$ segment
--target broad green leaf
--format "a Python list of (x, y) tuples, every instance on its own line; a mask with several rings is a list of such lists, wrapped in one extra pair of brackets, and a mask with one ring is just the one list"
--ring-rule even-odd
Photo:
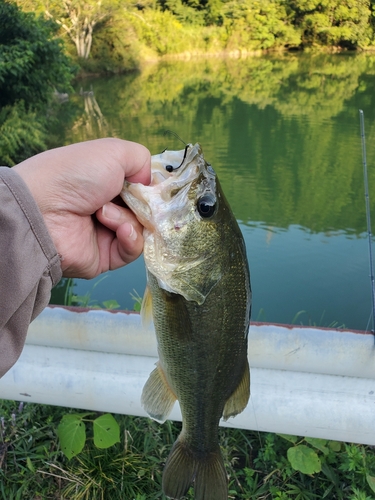
[(71, 414), (64, 415), (57, 429), (57, 434), (59, 438), (62, 451), (67, 458), (70, 459), (82, 451), (86, 440), (86, 432), (85, 425), (82, 420), (83, 415)]
[(294, 469), (306, 474), (313, 474), (321, 471), (321, 462), (316, 452), (309, 447), (305, 445), (299, 445), (294, 447), (289, 448), (287, 452), (287, 457), (293, 469)]
[(137, 302), (135, 302), (133, 308), (134, 311), (136, 312), (140, 312), (141, 310), (141, 304)]
[(335, 452), (339, 452), (341, 449), (342, 443), (337, 441), (329, 441), (328, 444), (329, 448)]
[(323, 455), (328, 455), (329, 451), (329, 450), (326, 445), (327, 444), (327, 440), (316, 438), (312, 438), (306, 437), (305, 440), (307, 442), (315, 448), (323, 452), (325, 454)]
[(114, 417), (110, 414), (106, 414), (99, 417), (93, 421), (94, 441), (95, 446), (99, 448), (107, 448), (111, 446), (120, 441), (120, 431), (119, 426), (117, 422)]
[(276, 434), (279, 436), (288, 441), (293, 443), (293, 444), (297, 442), (298, 438), (297, 436), (284, 434)]
[(120, 308), (120, 304), (114, 299), (110, 299), (102, 302), (104, 307), (111, 310)]
[(375, 493), (375, 477), (368, 474), (366, 476), (367, 482), (372, 491)]

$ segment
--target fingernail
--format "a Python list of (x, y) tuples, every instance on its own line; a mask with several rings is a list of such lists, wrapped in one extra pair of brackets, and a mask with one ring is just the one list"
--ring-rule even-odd
[(133, 240), (133, 241), (137, 239), (137, 233), (132, 224), (128, 223), (126, 223), (125, 222), (124, 227), (128, 232), (128, 236), (127, 234), (128, 239)]
[(109, 219), (116, 220), (120, 219), (121, 214), (120, 210), (116, 208), (116, 206), (111, 203), (107, 203), (109, 204), (105, 204), (102, 208), (102, 212), (103, 216)]

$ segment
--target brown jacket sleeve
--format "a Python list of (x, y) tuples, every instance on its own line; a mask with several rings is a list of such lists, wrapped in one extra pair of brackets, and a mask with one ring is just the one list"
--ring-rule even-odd
[(22, 351), (29, 324), (43, 309), (49, 303), (51, 288), (56, 285), (62, 276), (60, 258), (46, 227), (41, 213), (28, 188), (16, 171), (6, 167), (0, 167), (0, 377), (16, 362)]

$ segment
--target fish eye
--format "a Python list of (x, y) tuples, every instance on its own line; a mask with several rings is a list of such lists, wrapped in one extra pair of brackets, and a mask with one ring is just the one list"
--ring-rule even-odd
[(203, 195), (197, 202), (197, 208), (199, 213), (202, 218), (209, 218), (213, 216), (215, 212), (216, 208), (216, 202), (215, 198), (209, 195)]

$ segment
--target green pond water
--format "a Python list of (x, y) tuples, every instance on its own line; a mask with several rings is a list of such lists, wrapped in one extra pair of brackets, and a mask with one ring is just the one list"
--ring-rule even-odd
[[(375, 56), (364, 54), (318, 55), (287, 54), (239, 60), (225, 59), (163, 62), (145, 67), (142, 73), (84, 80), (77, 84), (77, 93), (61, 106), (61, 121), (51, 133), (54, 146), (100, 137), (115, 136), (144, 143), (154, 155), (164, 149), (181, 149), (182, 145), (173, 136), (163, 134), (168, 129), (174, 131), (186, 142), (200, 142), (206, 158), (214, 167), (245, 237), (253, 287), (253, 320), (286, 323), (293, 322), (327, 326), (335, 322), (348, 328), (365, 329), (371, 326), (371, 294), (359, 117), (359, 108), (364, 110), (370, 197), (372, 212), (375, 204)], [(143, 294), (145, 283), (144, 262), (141, 258), (127, 267), (91, 281), (74, 280), (73, 292), (79, 296), (89, 292), (92, 304), (114, 299), (124, 308), (132, 309), (134, 304), (131, 293)], [(62, 303), (68, 280), (63, 280), (53, 292), (51, 303)]]

